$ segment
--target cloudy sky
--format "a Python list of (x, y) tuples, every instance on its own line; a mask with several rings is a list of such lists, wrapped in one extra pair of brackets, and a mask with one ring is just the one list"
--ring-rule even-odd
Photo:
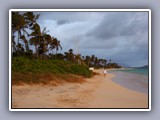
[(63, 49), (60, 53), (64, 53), (64, 51), (68, 51), (71, 48), (75, 50), (75, 40), (78, 40), (79, 44), (79, 50), (82, 55), (91, 55), (93, 54), (98, 57), (108, 59), (106, 60), (112, 59), (112, 61), (131, 66), (142, 66), (148, 64), (148, 12), (35, 12), (35, 14), (40, 13), (40, 17), (37, 22), (39, 23), (42, 28), (47, 27), (47, 30), (49, 30), (49, 34), (53, 36), (58, 38), (61, 42)]

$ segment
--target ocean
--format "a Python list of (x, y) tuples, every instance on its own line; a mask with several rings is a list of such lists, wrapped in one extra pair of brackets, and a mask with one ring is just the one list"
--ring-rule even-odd
[(109, 70), (109, 73), (111, 73), (115, 74), (115, 77), (112, 78), (113, 82), (115, 82), (119, 84), (128, 89), (140, 92), (147, 94), (148, 94), (148, 88), (149, 90), (148, 86), (149, 82), (148, 73), (148, 69), (146, 68), (125, 68), (127, 69), (113, 70)]
[(117, 70), (118, 71), (126, 72), (139, 74), (142, 75), (147, 75), (148, 77), (148, 68), (127, 68), (123, 69)]

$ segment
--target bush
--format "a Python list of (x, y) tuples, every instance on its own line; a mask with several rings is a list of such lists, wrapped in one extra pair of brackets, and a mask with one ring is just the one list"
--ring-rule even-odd
[(88, 67), (82, 65), (78, 65), (74, 63), (68, 61), (62, 60), (47, 60), (31, 59), (23, 57), (13, 57), (12, 62), (12, 70), (13, 72), (28, 73), (28, 72), (33, 73), (47, 73), (64, 74), (73, 74), (80, 75), (86, 77), (90, 77), (92, 74), (92, 72), (88, 70)]

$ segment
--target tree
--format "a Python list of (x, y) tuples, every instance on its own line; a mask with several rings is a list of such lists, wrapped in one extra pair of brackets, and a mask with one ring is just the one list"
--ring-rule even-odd
[(50, 46), (49, 49), (52, 50), (52, 56), (53, 54), (53, 50), (56, 49), (56, 52), (55, 57), (56, 59), (57, 52), (60, 48), (62, 51), (62, 47), (59, 40), (57, 40), (57, 38), (52, 37), (49, 45)]
[(22, 39), (25, 45), (26, 52), (30, 51), (29, 50), (29, 47), (28, 42), (25, 36), (23, 35), (19, 38)]
[(78, 65), (81, 65), (81, 60), (82, 62), (81, 55), (82, 54), (77, 54), (75, 58), (76, 58)]
[(55, 40), (53, 36), (52, 38), (49, 45), (50, 46), (49, 49), (52, 50), (51, 58), (53, 59), (54, 52), (52, 51), (56, 48), (55, 44)]
[(86, 65), (90, 66), (90, 58), (91, 60), (90, 56), (86, 56), (85, 59), (85, 61)]
[(62, 54), (60, 53), (56, 55), (58, 57), (55, 59), (59, 59), (64, 60), (65, 56)]
[(31, 36), (30, 40), (30, 44), (35, 46), (36, 56), (38, 59), (38, 48), (40, 44), (40, 42), (41, 42), (43, 38), (42, 37), (41, 29), (39, 25), (37, 24), (38, 23), (34, 24), (32, 28), (31, 27), (32, 33), (29, 35)]
[(95, 60), (95, 56), (93, 54), (91, 57), (91, 64), (93, 67)]
[(51, 37), (48, 33), (47, 35), (48, 30), (47, 32), (45, 27), (41, 32), (41, 29), (39, 25), (40, 24), (35, 23), (31, 29), (32, 31), (31, 35), (30, 33), (31, 38), (30, 40), (30, 44), (35, 46), (35, 48), (37, 59), (38, 57), (38, 55), (41, 54), (44, 56), (44, 55), (48, 50), (48, 46), (51, 40)]
[(69, 54), (73, 54), (73, 49), (69, 49)]
[(108, 60), (104, 59), (104, 67), (108, 66), (107, 65), (107, 61)]
[(95, 57), (94, 67), (98, 68), (99, 66), (99, 62), (97, 57)]
[(35, 14), (32, 13), (34, 12), (27, 12), (23, 14), (24, 18), (25, 18), (26, 22), (27, 23), (29, 28), (31, 28), (35, 23), (36, 25), (36, 20), (39, 18), (40, 14), (35, 15)]
[(66, 61), (67, 60), (71, 60), (69, 58), (69, 53), (68, 52), (64, 52), (65, 56)]
[[(39, 17), (41, 15), (37, 14), (36, 16), (33, 12), (25, 12), (23, 15), (24, 18), (26, 23), (26, 26), (31, 29), (32, 27), (33, 29), (33, 27), (36, 23), (36, 21)], [(24, 32), (22, 36), (20, 37), (23, 41), (25, 43), (25, 47), (27, 52), (29, 51), (29, 47), (28, 42), (25, 36), (25, 33), (27, 33), (28, 37), (31, 35), (27, 32)]]
[[(38, 20), (39, 15), (34, 15), (33, 12), (27, 12), (23, 14), (18, 12), (12, 12), (12, 33), (13, 35), (11, 36), (16, 36), (14, 35), (17, 31), (17, 44), (19, 47), (19, 41), (20, 39), (24, 42), (25, 46), (26, 52), (29, 52), (29, 47), (28, 40), (26, 38), (26, 34), (27, 34), (29, 38), (29, 33), (27, 31), (30, 27), (34, 27), (33, 26), (36, 22), (37, 18)], [(13, 44), (14, 44), (14, 42), (16, 41), (12, 40)]]
[(22, 36), (22, 30), (24, 35), (25, 32), (26, 33), (27, 33), (25, 29), (26, 27), (27, 29), (27, 23), (24, 17), (22, 17), (24, 16), (18, 13), (20, 12), (12, 12), (12, 33), (13, 35), (11, 36), (16, 36), (14, 35), (16, 31), (18, 35), (17, 40), (17, 44), (19, 44), (20, 37)]
[(48, 45), (49, 45), (52, 38), (51, 37), (49, 34), (44, 34), (42, 37), (41, 35), (42, 39), (40, 40), (40, 44), (38, 48), (38, 53), (42, 55), (44, 60), (45, 58), (46, 60), (47, 55), (46, 54), (49, 49), (48, 50)]
[(24, 53), (24, 49), (22, 45), (22, 43), (21, 45), (20, 43), (16, 45), (17, 50), (20, 55), (22, 55)]
[(74, 57), (75, 55), (73, 53), (73, 49), (69, 49), (68, 53), (70, 54), (68, 54), (69, 58), (70, 61), (74, 61)]
[(15, 36), (13, 34), (12, 37), (12, 51), (15, 52), (17, 51), (16, 48)]
[[(55, 44), (56, 54), (57, 56), (57, 52), (60, 48), (62, 51), (62, 47), (59, 40), (56, 38), (54, 38)], [(56, 56), (55, 55), (55, 57), (56, 57)]]

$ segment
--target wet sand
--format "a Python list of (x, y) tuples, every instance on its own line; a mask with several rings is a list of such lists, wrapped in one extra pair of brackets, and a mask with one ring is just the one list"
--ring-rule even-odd
[(85, 78), (86, 82), (79, 84), (81, 83), (67, 83), (60, 85), (56, 86), (46, 85), (35, 85), (29, 86), (31, 85), (12, 86), (12, 108), (148, 108), (148, 97), (146, 94), (128, 89), (116, 83), (111, 80), (114, 76), (114, 74), (112, 74), (108, 73), (105, 77), (103, 74), (102, 70), (97, 70), (95, 71), (101, 74), (95, 76), (91, 78), (86, 79)]
[(115, 75), (115, 76), (112, 80), (112, 81), (117, 83), (122, 86), (135, 91), (141, 92), (147, 94), (148, 94), (148, 86), (149, 82), (148, 79), (148, 75), (144, 75), (133, 73), (119, 71), (111, 70), (108, 72)]

